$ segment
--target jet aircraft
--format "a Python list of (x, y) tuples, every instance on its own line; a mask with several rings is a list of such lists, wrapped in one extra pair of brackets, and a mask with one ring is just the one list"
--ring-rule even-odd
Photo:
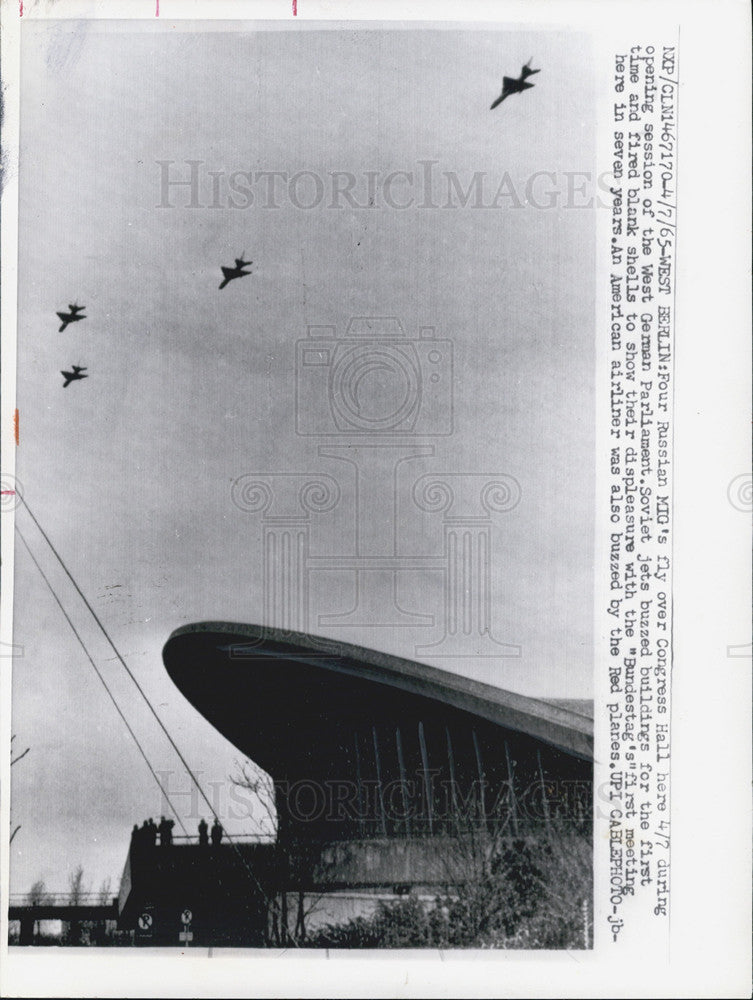
[(64, 376), (65, 380), (63, 387), (64, 388), (68, 386), (70, 382), (83, 379), (89, 376), (81, 373), (86, 371), (86, 366), (80, 366), (72, 365), (72, 371), (61, 371), (61, 374)]
[(245, 267), (249, 267), (253, 261), (245, 261), (242, 254), (241, 258), (235, 258), (235, 267), (229, 267), (221, 266), (224, 279), (219, 287), (221, 291), (229, 282), (237, 278), (250, 275), (253, 272), (244, 270)]
[(59, 332), (63, 332), (68, 324), (84, 319), (87, 317), (80, 312), (87, 307), (83, 306), (79, 306), (75, 304), (69, 304), (70, 313), (57, 312), (56, 315), (62, 320), (62, 324), (59, 329)]
[(491, 110), (495, 109), (499, 104), (512, 94), (520, 93), (526, 89), (532, 88), (535, 84), (527, 82), (527, 77), (541, 71), (537, 69), (535, 70), (530, 68), (530, 59), (529, 63), (522, 67), (521, 73), (518, 78), (504, 77), (502, 93), (490, 106)]

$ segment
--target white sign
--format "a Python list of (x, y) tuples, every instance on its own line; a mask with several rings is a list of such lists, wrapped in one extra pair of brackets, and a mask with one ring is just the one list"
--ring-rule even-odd
[(193, 933), (186, 929), (179, 933), (179, 938), (180, 942), (187, 944), (193, 940)]
[(190, 924), (192, 920), (192, 911), (187, 908), (182, 911), (181, 916), (181, 922), (186, 925)]
[(141, 914), (138, 920), (138, 924), (140, 929), (145, 931), (151, 929), (153, 923), (153, 919), (152, 914), (146, 912)]

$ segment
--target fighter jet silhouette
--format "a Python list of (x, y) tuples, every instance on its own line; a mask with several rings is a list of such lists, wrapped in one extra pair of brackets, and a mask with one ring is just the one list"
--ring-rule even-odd
[(501, 95), (494, 101), (490, 107), (491, 110), (495, 109), (499, 104), (512, 94), (520, 93), (526, 89), (532, 88), (534, 84), (526, 82), (527, 77), (541, 71), (530, 68), (531, 59), (528, 64), (522, 67), (521, 73), (518, 78), (512, 78), (505, 76), (503, 79), (503, 87)]
[(62, 324), (59, 329), (59, 332), (63, 332), (68, 324), (84, 319), (85, 315), (80, 314), (82, 310), (86, 308), (85, 306), (79, 306), (75, 304), (69, 304), (70, 313), (57, 312), (56, 315), (62, 320)]
[(68, 386), (70, 382), (88, 377), (86, 374), (80, 374), (86, 370), (86, 366), (80, 366), (72, 365), (72, 371), (61, 371), (61, 374), (64, 376), (65, 380), (63, 387), (64, 388)]
[(230, 281), (241, 277), (250, 275), (252, 272), (243, 270), (243, 268), (250, 266), (252, 261), (245, 262), (242, 254), (241, 258), (235, 258), (235, 268), (220, 266), (224, 277), (224, 281), (220, 284), (219, 289), (223, 289)]

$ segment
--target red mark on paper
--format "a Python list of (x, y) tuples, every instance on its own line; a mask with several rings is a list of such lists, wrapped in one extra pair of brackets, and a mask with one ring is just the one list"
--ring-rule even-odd
[(16, 491), (14, 490), (2, 490), (4, 491), (0, 491), (0, 495), (16, 495)]
[(297, 0), (292, 0), (292, 12), (293, 16), (297, 16)]
[(14, 414), (14, 436), (16, 447), (19, 443), (19, 411), (16, 407)]
[(19, 16), (23, 18), (23, 0), (19, 0)]
[(156, 0), (156, 4), (155, 17), (159, 18), (159, 0)]

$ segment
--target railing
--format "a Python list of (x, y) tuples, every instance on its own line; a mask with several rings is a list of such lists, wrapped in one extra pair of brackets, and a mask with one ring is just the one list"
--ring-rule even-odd
[[(257, 843), (274, 843), (276, 838), (274, 834), (257, 834), (229, 835), (223, 831), (222, 844)], [(183, 844), (199, 844), (201, 839), (197, 836), (191, 835), (173, 835), (171, 839), (171, 843), (179, 842)], [(211, 836), (208, 842), (210, 846), (212, 845)], [(160, 846), (158, 841), (156, 846)]]
[[(160, 837), (150, 840), (143, 841), (138, 837), (131, 839), (130, 847), (138, 852), (149, 851), (153, 849), (166, 849), (176, 846), (202, 846), (210, 848), (217, 846), (209, 836), (203, 843), (198, 835), (172, 835), (167, 842), (162, 842)], [(276, 840), (275, 834), (257, 834), (229, 835), (224, 832), (219, 844), (221, 846), (245, 844), (274, 844)]]
[(110, 906), (117, 902), (117, 897), (109, 894), (105, 896), (100, 892), (85, 892), (73, 894), (69, 892), (45, 893), (37, 899), (32, 899), (30, 893), (22, 893), (16, 892), (8, 895), (8, 906), (40, 906)]

